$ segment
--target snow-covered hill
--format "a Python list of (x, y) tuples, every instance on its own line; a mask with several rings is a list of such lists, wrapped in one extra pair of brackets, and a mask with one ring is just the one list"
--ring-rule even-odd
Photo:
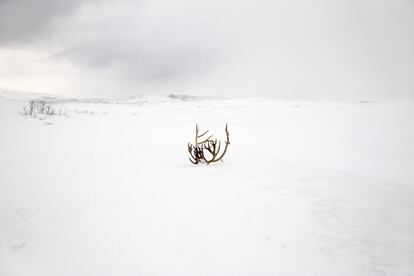
[[(43, 98), (57, 110), (62, 110), (61, 116), (31, 118), (19, 114), (28, 99), (3, 95), (0, 99), (0, 275), (8, 276), (29, 275), (89, 276), (94, 275), (394, 275), (414, 275), (414, 102), (287, 102), (258, 99), (229, 100), (170, 95), (162, 97), (141, 97), (124, 100), (87, 100)], [(195, 123), (223, 137), (225, 122), (229, 123), (231, 144), (223, 163), (193, 166), (188, 160), (186, 143), (193, 140)]]

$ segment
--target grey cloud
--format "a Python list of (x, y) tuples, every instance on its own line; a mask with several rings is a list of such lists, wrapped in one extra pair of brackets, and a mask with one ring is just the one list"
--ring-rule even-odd
[(63, 45), (63, 50), (53, 55), (52, 58), (74, 61), (79, 64), (92, 70), (98, 70), (108, 67), (115, 68), (119, 74), (129, 78), (132, 83), (147, 82), (161, 82), (176, 81), (180, 79), (192, 78), (195, 74), (203, 74), (225, 61), (226, 46), (220, 30), (220, 26), (201, 20), (192, 14), (194, 7), (177, 7), (173, 5), (168, 9), (164, 10), (157, 3), (169, 5), (167, 1), (155, 1), (151, 3), (144, 1), (133, 2), (123, 1), (108, 6), (111, 12), (91, 10), (87, 12), (88, 16), (81, 20), (74, 22), (60, 34)]
[(61, 61), (72, 63), (84, 72), (90, 72), (96, 79), (80, 80), (75, 84), (81, 89), (85, 82), (102, 82), (102, 86), (110, 87), (112, 83), (121, 83), (132, 91), (137, 87), (147, 87), (146, 92), (151, 93), (151, 86), (159, 86), (166, 91), (182, 91), (194, 94), (235, 95), (256, 95), (289, 98), (300, 98), (395, 97), (414, 94), (414, 3), (408, 0), (294, 0), (290, 1), (274, 0), (241, 1), (231, 0), (126, 0), (108, 1), (78, 0), (74, 1), (52, 0), (33, 1), (13, 0), (0, 0), (0, 45), (28, 45), (42, 37), (43, 43), (37, 44), (37, 50), (50, 54), (48, 61), (58, 69)]
[(123, 38), (113, 41), (108, 41), (104, 38), (74, 46), (73, 48), (66, 49), (53, 57), (57, 59), (67, 59), (78, 63), (93, 70), (99, 70), (106, 67), (114, 67), (120, 69), (125, 74), (131, 77), (140, 80), (153, 81), (170, 80), (168, 79), (191, 77), (192, 75), (202, 73), (209, 68), (219, 65), (223, 60), (222, 54), (207, 44), (203, 45), (193, 45), (189, 42), (181, 44), (178, 44), (168, 40), (164, 41), (162, 37), (149, 40), (155, 45), (149, 45), (148, 41), (130, 41), (126, 43), (127, 39)]
[(72, 0), (68, 1), (64, 0), (38, 0), (34, 1), (28, 0), (0, 0), (0, 46), (20, 45), (24, 43), (30, 43), (46, 36), (51, 32), (56, 31), (56, 21), (68, 16), (77, 10), (85, 1), (81, 0)]

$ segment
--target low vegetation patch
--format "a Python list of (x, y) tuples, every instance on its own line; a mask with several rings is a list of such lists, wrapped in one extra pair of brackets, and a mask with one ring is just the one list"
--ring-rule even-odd
[(60, 115), (61, 111), (57, 112), (53, 107), (42, 100), (31, 100), (28, 104), (27, 106), (23, 107), (23, 111), (20, 113), (25, 116), (35, 117), (38, 115), (42, 115), (51, 116)]

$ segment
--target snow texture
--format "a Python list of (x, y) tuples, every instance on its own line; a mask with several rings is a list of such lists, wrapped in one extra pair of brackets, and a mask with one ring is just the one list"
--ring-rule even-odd
[[(262, 99), (226, 99), (200, 98), (178, 95), (133, 98), (123, 101), (91, 99), (86, 100), (43, 98), (57, 110), (62, 110), (62, 116), (38, 116), (34, 118), (18, 114), (30, 99), (2, 94), (0, 102), (0, 275), (7, 276), (171, 275), (414, 275), (414, 101), (368, 102), (293, 102)], [(193, 141), (195, 123), (222, 138), (226, 121), (229, 125), (231, 144), (224, 161), (216, 164), (195, 166), (188, 161), (187, 142)]]

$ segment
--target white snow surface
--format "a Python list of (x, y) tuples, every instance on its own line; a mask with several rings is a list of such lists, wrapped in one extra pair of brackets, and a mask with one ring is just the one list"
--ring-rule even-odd
[[(220, 99), (173, 96), (157, 97), (140, 97), (123, 101), (46, 99), (56, 110), (62, 110), (62, 115), (32, 118), (18, 114), (29, 99), (5, 94), (0, 98), (0, 276), (8, 276), (175, 275), (414, 275), (414, 101), (366, 102), (293, 102), (264, 99)], [(188, 161), (187, 142), (193, 141), (195, 124), (223, 139), (225, 122), (229, 124), (231, 143), (223, 162), (209, 165), (193, 165)]]

